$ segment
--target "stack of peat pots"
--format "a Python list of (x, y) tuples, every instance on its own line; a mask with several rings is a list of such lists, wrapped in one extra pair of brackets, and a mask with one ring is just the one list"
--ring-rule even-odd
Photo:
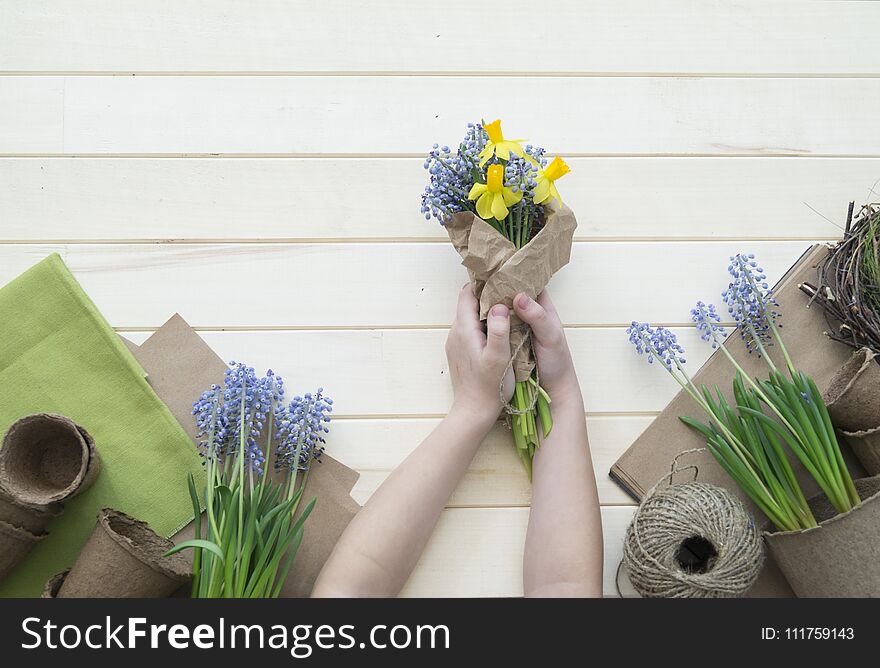
[(0, 449), (0, 581), (26, 557), (33, 547), (45, 539), (48, 534), (48, 525), (63, 511), (64, 503), (89, 488), (100, 471), (100, 462), (93, 440), (87, 431), (68, 418), (61, 415), (42, 413), (24, 417), (15, 422), (5, 434)]

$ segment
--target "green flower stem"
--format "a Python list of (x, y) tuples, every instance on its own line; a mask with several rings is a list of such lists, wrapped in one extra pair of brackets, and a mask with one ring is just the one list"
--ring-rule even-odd
[[(511, 405), (523, 414), (510, 414), (510, 423), (517, 452), (530, 479), (532, 471), (532, 458), (540, 443), (541, 437), (547, 437), (553, 426), (550, 397), (533, 376), (524, 381), (516, 382)], [(532, 224), (528, 208), (522, 200), (511, 208), (503, 221), (488, 220), (500, 233), (511, 242), (518, 251), (530, 241)]]
[[(670, 368), (670, 374), (707, 415), (719, 431), (714, 435), (703, 426), (702, 430), (707, 439), (707, 444), (714, 457), (773, 523), (782, 530), (793, 530), (816, 524), (805, 505), (800, 509), (800, 498), (791, 499), (764, 459), (762, 465), (731, 429), (697, 388), (677, 358), (673, 357), (677, 373)], [(642, 341), (658, 360), (662, 358), (648, 339)], [(725, 454), (725, 448), (735, 458), (730, 460)], [(699, 423), (685, 421), (696, 428)]]
[[(245, 418), (247, 381), (243, 379), (241, 394), (240, 427), (240, 442), (238, 451), (236, 455), (238, 462), (239, 488), (241, 485), (241, 479), (243, 478), (244, 466), (244, 453), (246, 442), (245, 426), (247, 422)], [(239, 494), (238, 520), (239, 518), (238, 526), (243, 526), (244, 506), (244, 495), (242, 490)], [(241, 553), (241, 534), (240, 530), (237, 534), (238, 546), (238, 553)]]
[[(765, 311), (761, 314), (769, 324), (774, 339), (782, 352), (792, 381), (785, 379), (776, 367), (751, 323), (747, 323), (748, 331), (758, 350), (771, 372), (770, 384), (779, 390), (771, 396), (768, 391), (770, 387), (759, 384), (742, 368), (715, 333), (710, 332), (715, 342), (738, 372), (744, 377), (756, 393), (778, 418), (798, 443), (787, 441), (802, 464), (806, 467), (839, 512), (845, 512), (860, 501), (851, 478), (845, 466), (834, 431), (828, 431), (825, 421), (817, 404), (827, 413), (820, 393), (813, 393), (796, 381), (802, 374), (797, 371), (772, 318)], [(802, 406), (801, 392), (809, 397), (811, 416)], [(757, 290), (753, 280), (749, 276), (753, 289)], [(790, 407), (787, 411), (783, 411), (783, 405)], [(803, 495), (798, 485), (799, 496)]]
[[(754, 457), (722, 421), (718, 419), (714, 412), (705, 400), (677, 358), (673, 356), (674, 362), (681, 376), (671, 373), (673, 377), (680, 385), (713, 420), (724, 434), (736, 447), (739, 455), (752, 473), (757, 477), (757, 473), (750, 466), (755, 463)], [(656, 359), (662, 359), (658, 352), (649, 341), (643, 339), (646, 345), (650, 348)]]

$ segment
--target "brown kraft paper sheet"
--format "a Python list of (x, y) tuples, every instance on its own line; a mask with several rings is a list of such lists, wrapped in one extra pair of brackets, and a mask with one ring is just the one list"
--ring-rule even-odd
[[(573, 212), (566, 207), (551, 209), (547, 207), (548, 212), (543, 228), (522, 248), (517, 250), (513, 243), (504, 237), (490, 224), (470, 212), (461, 212), (453, 215), (444, 225), (455, 249), (462, 256), (462, 263), (468, 270), (473, 291), (480, 303), (480, 319), (485, 321), (490, 307), (502, 303), (512, 310), (514, 297), (522, 291), (534, 299), (545, 288), (553, 274), (566, 265), (570, 259), (572, 242), (577, 223)], [(527, 380), (535, 365), (530, 346), (522, 345), (528, 329), (512, 314), (511, 319), (511, 352), (516, 354), (513, 366), (517, 382)]]
[[(814, 282), (818, 265), (827, 254), (827, 246), (817, 245), (810, 248), (779, 282), (774, 290), (782, 315), (782, 337), (796, 365), (814, 378), (821, 391), (827, 386), (836, 372), (850, 357), (852, 349), (831, 340), (823, 333), (829, 328), (823, 311), (818, 305), (808, 309), (809, 298), (797, 288), (805, 280)], [(681, 422), (678, 416), (686, 416), (703, 421), (706, 416), (686, 393), (680, 391), (663, 411), (614, 464), (610, 476), (637, 500), (641, 500), (646, 491), (667, 474), (675, 456), (686, 450), (706, 447), (703, 438)], [(678, 468), (696, 465), (698, 469), (697, 479), (726, 488), (743, 500), (758, 522), (766, 520), (763, 516), (707, 451), (681, 456)], [(717, 384), (729, 398), (734, 372), (732, 364), (717, 350), (693, 378), (697, 385), (704, 384), (711, 388)], [(769, 553), (763, 573), (748, 595), (755, 596), (786, 597), (794, 595)], [(751, 376), (768, 377), (766, 363), (755, 355), (749, 355), (738, 333), (733, 331), (725, 343), (726, 348)], [(792, 456), (791, 459), (807, 497), (819, 492), (819, 487)], [(863, 468), (851, 454), (843, 439), (839, 437), (852, 476), (857, 479), (865, 475)], [(673, 482), (682, 482), (693, 478), (693, 470), (686, 470), (675, 477)], [(778, 348), (771, 348), (771, 356), (778, 357), (780, 352)]]
[[(222, 384), (227, 365), (179, 315), (175, 315), (140, 346), (124, 341), (148, 375), (148, 381), (194, 442), (198, 440), (194, 417), (191, 412), (193, 401), (212, 384)], [(305, 525), (304, 536), (291, 571), (281, 591), (281, 598), (308, 597), (319, 573), (345, 528), (361, 507), (349, 494), (360, 474), (325, 454), (321, 463), (314, 464), (304, 494), (304, 502), (317, 496), (317, 503)], [(171, 537), (174, 544), (193, 537), (194, 527), (190, 524)]]

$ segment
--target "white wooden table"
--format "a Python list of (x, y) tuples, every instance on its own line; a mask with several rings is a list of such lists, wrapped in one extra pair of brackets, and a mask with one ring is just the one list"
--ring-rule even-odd
[[(503, 117), (507, 133), (528, 138), (569, 158), (574, 172), (559, 185), (580, 221), (572, 263), (551, 283), (583, 383), (605, 527), (608, 594), (632, 503), (606, 476), (608, 468), (674, 394), (674, 384), (632, 354), (623, 329), (632, 318), (674, 326), (688, 345), (694, 369), (708, 354), (686, 322), (696, 298), (718, 300), (727, 256), (743, 248), (758, 254), (771, 276), (778, 276), (810, 241), (835, 238), (850, 198), (863, 203), (880, 175), (880, 51), (872, 47), (880, 25), (880, 5), (868, 2), (551, 1), (506, 3), (382, 1), (158, 0), (0, 1), (0, 282), (5, 282), (53, 250), (60, 253), (112, 324), (131, 338), (143, 337), (178, 310), (222, 356), (281, 371), (293, 388), (325, 387), (338, 402), (330, 452), (362, 473), (354, 494), (362, 502), (441, 417), (451, 399), (442, 344), (464, 273), (441, 228), (420, 218), (417, 205), (425, 177), (421, 156), (433, 142), (454, 144), (470, 119)], [(530, 491), (503, 430), (492, 434), (453, 498), (405, 594), (413, 596), (509, 596), (521, 593), (521, 553)]]

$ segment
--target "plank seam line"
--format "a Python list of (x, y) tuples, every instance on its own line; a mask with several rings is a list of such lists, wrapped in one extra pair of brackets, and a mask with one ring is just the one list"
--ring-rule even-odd
[[(264, 238), (163, 238), (141, 239), (91, 239), (87, 238), (65, 239), (0, 239), (0, 245), (20, 246), (27, 245), (118, 245), (122, 246), (149, 245), (185, 246), (191, 245), (321, 245), (384, 244), (388, 245), (407, 244), (450, 244), (447, 238), (415, 237), (382, 237), (278, 238), (266, 237)], [(656, 237), (644, 236), (622, 237), (601, 236), (581, 237), (575, 236), (574, 243), (588, 244), (677, 243), (788, 242), (831, 243), (837, 241), (840, 237), (794, 236), (780, 236), (776, 237), (764, 236), (676, 236)]]
[[(214, 333), (224, 332), (233, 333), (286, 332), (313, 332), (317, 333), (345, 331), (360, 332), (381, 332), (385, 331), (398, 332), (442, 331), (450, 330), (450, 324), (427, 325), (389, 325), (307, 325), (297, 326), (293, 325), (259, 326), (192, 326), (197, 332)], [(627, 329), (631, 323), (563, 323), (564, 329)], [(125, 326), (118, 326), (113, 328), (120, 334), (131, 333), (152, 333), (158, 329), (159, 325), (139, 327)], [(671, 328), (695, 328), (695, 324), (691, 321), (683, 322), (669, 322), (657, 321), (653, 325)], [(726, 321), (718, 324), (733, 328), (735, 323)]]
[[(362, 152), (358, 153), (334, 152), (250, 152), (246, 153), (220, 152), (22, 152), (0, 152), (0, 160), (15, 159), (90, 159), (101, 160), (124, 159), (174, 160), (181, 159), (195, 160), (200, 159), (276, 160), (424, 160), (426, 152)], [(832, 160), (873, 159), (880, 158), (880, 154), (865, 153), (851, 154), (844, 153), (762, 152), (758, 151), (714, 153), (684, 152), (680, 153), (666, 152), (642, 153), (610, 152), (584, 152), (550, 151), (565, 156), (569, 159), (619, 159), (623, 160), (640, 159), (752, 159), (762, 158), (785, 159), (816, 158)]]
[[(449, 505), (445, 506), (444, 510), (486, 510), (501, 511), (509, 509), (512, 510), (521, 510), (530, 508), (530, 504), (502, 504), (496, 505), (466, 504), (461, 504)], [(632, 509), (639, 505), (634, 501), (631, 503), (599, 503), (602, 508), (611, 508)]]
[[(334, 414), (333, 420), (346, 421), (421, 421), (442, 419), (446, 417), (446, 413), (422, 413), (400, 414)], [(653, 418), (659, 415), (661, 411), (585, 411), (585, 417), (592, 419), (617, 419), (647, 417)]]
[(11, 70), (0, 70), (0, 77), (147, 77), (154, 78), (189, 77), (210, 78), (231, 77), (250, 78), (254, 77), (321, 78), (554, 78), (657, 79), (871, 79), (880, 78), (880, 72), (832, 72), (822, 73), (800, 72), (711, 72), (689, 71), (674, 72), (584, 71), (513, 71), (465, 70), (433, 71), (429, 70), (398, 71), (390, 70), (361, 71), (279, 70), (63, 70)]

